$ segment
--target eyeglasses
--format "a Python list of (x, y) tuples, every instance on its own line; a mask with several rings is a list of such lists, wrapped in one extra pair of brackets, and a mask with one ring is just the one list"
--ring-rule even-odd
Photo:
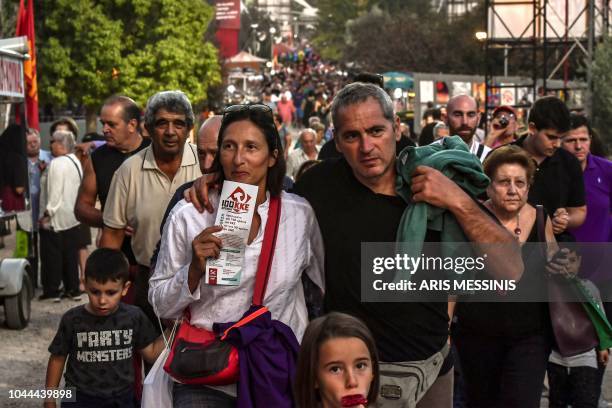
[(271, 145), (275, 150), (280, 144), (280, 140), (276, 128), (274, 124), (274, 119), (273, 110), (268, 106), (264, 104), (257, 103), (253, 104), (239, 104), (228, 106), (223, 112), (222, 127), (226, 122), (227, 124), (226, 120), (231, 120), (231, 115), (236, 113), (251, 112), (257, 113), (261, 113), (267, 116), (270, 121), (270, 127), (275, 134), (276, 134), (273, 138)]
[(268, 114), (273, 118), (273, 112), (271, 108), (264, 104), (255, 103), (257, 104), (238, 104), (229, 106), (225, 108), (223, 114), (224, 116), (228, 114), (248, 111), (251, 112), (257, 112), (261, 113)]

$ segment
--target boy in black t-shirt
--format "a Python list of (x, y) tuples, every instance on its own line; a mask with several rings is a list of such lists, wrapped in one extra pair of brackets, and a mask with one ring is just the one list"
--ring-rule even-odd
[[(122, 303), (121, 298), (126, 294), (130, 284), (128, 280), (128, 261), (120, 251), (104, 248), (94, 251), (87, 260), (85, 278), (85, 286), (89, 300), (87, 304), (75, 307), (65, 313), (61, 320), (58, 330), (49, 348), (51, 354), (48, 364), (46, 378), (46, 389), (58, 388), (67, 359), (65, 377), (66, 387), (76, 387), (76, 403), (63, 402), (61, 406), (80, 407), (135, 407), (133, 391), (134, 373), (132, 362), (133, 352), (138, 351), (146, 361), (153, 363), (161, 352), (164, 346), (162, 338), (157, 336), (155, 329), (143, 312), (137, 307)], [(46, 401), (45, 408), (56, 407), (55, 401)]]

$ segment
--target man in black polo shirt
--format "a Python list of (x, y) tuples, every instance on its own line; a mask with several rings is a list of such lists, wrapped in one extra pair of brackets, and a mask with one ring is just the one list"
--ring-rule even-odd
[[(94, 151), (91, 156), (85, 163), (82, 181), (75, 206), (75, 215), (80, 222), (95, 228), (103, 228), (102, 212), (106, 204), (106, 200), (114, 173), (127, 158), (145, 148), (150, 144), (150, 139), (142, 137), (139, 131), (141, 111), (137, 104), (130, 98), (125, 96), (113, 96), (106, 100), (101, 110), (100, 116), (106, 143)], [(122, 244), (122, 250), (132, 265), (137, 264), (131, 249), (129, 238)], [(95, 207), (97, 197), (101, 203), (101, 210)]]
[[(343, 158), (326, 160), (307, 171), (295, 186), (294, 192), (306, 198), (313, 207), (323, 236), (325, 248), (325, 310), (349, 313), (363, 320), (373, 332), (381, 362), (381, 391), (376, 407), (447, 408), (452, 405), (452, 367), (444, 363), (448, 350), (448, 303), (445, 295), (440, 302), (375, 303), (361, 301), (361, 242), (395, 242), (401, 218), (407, 205), (395, 192), (396, 166), (395, 138), (400, 131), (399, 120), (393, 111), (392, 101), (385, 91), (373, 84), (354, 83), (346, 86), (335, 97), (331, 107), (335, 143)], [(470, 241), (505, 244), (502, 249), (488, 251), (488, 271), (493, 277), (503, 279), (519, 279), (523, 270), (519, 247), (510, 233), (485, 213), (477, 203), (452, 181), (433, 168), (418, 166), (412, 180), (413, 202), (424, 202), (451, 211)], [(190, 192), (190, 201), (200, 210), (214, 211), (207, 198), (206, 181), (201, 177)], [(440, 233), (428, 230), (425, 242), (440, 241)]]
[(528, 122), (528, 134), (512, 143), (521, 147), (536, 161), (537, 170), (534, 179), (529, 191), (528, 202), (532, 205), (543, 205), (552, 221), (553, 229), (558, 241), (572, 240), (566, 229), (580, 227), (586, 218), (586, 208), (584, 184), (581, 167), (577, 159), (570, 153), (560, 147), (562, 138), (570, 129), (570, 114), (564, 102), (557, 98), (552, 96), (539, 99), (535, 102), (529, 113)]
[[(335, 144), (345, 158), (324, 161), (307, 172), (295, 186), (295, 192), (305, 197), (313, 207), (324, 239), (326, 283), (325, 304), (326, 311), (341, 311), (360, 317), (373, 332), (382, 362), (419, 363), (432, 360), (435, 366), (434, 381), (422, 383), (423, 377), (419, 378), (419, 389), (411, 388), (407, 379), (398, 381), (383, 370), (395, 366), (401, 374), (402, 365), (384, 363), (381, 367), (381, 391), (377, 406), (438, 408), (451, 406), (452, 397), (452, 370), (439, 369), (447, 352), (448, 326), (447, 302), (429, 303), (361, 303), (360, 267), (362, 242), (392, 242), (396, 240), (397, 229), (407, 204), (395, 192), (396, 166), (395, 140), (399, 131), (399, 120), (394, 114), (391, 100), (384, 90), (372, 84), (354, 83), (348, 85), (337, 94), (332, 105)], [(435, 206), (445, 208), (453, 213), (469, 239), (474, 242), (496, 242), (516, 245), (510, 234), (483, 212), (477, 203), (450, 180), (432, 168), (421, 166), (415, 171), (412, 187), (414, 202), (424, 201)], [(490, 256), (495, 269), (489, 272), (496, 277), (517, 280), (523, 272), (518, 246), (514, 252)], [(439, 241), (439, 234), (429, 231), (425, 241)], [(394, 398), (398, 393), (402, 395), (400, 402)]]

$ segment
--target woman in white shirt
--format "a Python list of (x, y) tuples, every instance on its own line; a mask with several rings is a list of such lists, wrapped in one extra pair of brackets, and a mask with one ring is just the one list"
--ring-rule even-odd
[[(214, 224), (216, 214), (200, 213), (190, 204), (182, 201), (174, 207), (163, 230), (159, 255), (150, 280), (149, 300), (160, 318), (178, 318), (188, 306), (191, 316), (190, 324), (210, 330), (215, 322), (238, 321), (251, 304), (259, 255), (261, 250), (270, 197), (278, 196), (281, 200), (281, 215), (271, 269), (263, 303), (270, 310), (272, 317), (288, 325), (300, 341), (307, 324), (308, 318), (301, 278), (304, 272), (323, 291), (323, 246), (318, 224), (311, 206), (301, 197), (281, 191), (285, 163), (279, 136), (273, 121), (271, 109), (265, 105), (236, 105), (226, 108), (219, 133), (218, 152), (213, 166), (220, 170), (221, 182), (225, 179), (259, 186), (255, 212), (245, 251), (239, 286), (206, 285), (203, 278), (206, 258), (218, 256), (223, 243), (214, 234), (222, 229)], [(187, 385), (176, 383), (173, 393), (175, 407), (195, 406), (202, 407), (231, 407), (235, 405), (235, 386), (213, 387)], [(211, 203), (217, 208), (219, 197), (218, 191), (211, 194)]]
[(63, 281), (63, 294), (76, 300), (80, 300), (78, 265), (79, 224), (74, 214), (74, 207), (82, 175), (82, 168), (78, 159), (74, 154), (75, 140), (72, 132), (61, 130), (53, 133), (51, 140), (51, 152), (54, 158), (41, 177), (41, 186), (40, 207), (44, 212), (40, 221), (41, 278), (44, 293), (38, 299), (43, 300), (50, 299), (58, 302), (62, 294), (60, 290), (60, 285)]

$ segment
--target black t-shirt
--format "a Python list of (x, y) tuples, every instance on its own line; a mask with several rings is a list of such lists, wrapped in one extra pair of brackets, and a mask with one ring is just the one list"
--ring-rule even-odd
[(116, 149), (105, 144), (96, 149), (91, 155), (92, 163), (96, 176), (97, 189), (102, 208), (104, 209), (112, 179), (116, 171), (125, 160), (150, 145), (150, 138), (143, 138), (139, 147), (135, 150), (127, 153), (123, 153)]
[(334, 139), (331, 139), (325, 143), (319, 151), (317, 159), (320, 160), (324, 160), (334, 158), (338, 158), (342, 157), (342, 153), (337, 150)]
[[(96, 149), (91, 155), (92, 163), (96, 176), (97, 190), (103, 212), (112, 180), (116, 171), (125, 160), (150, 145), (150, 138), (143, 138), (141, 143), (137, 149), (127, 153), (123, 153), (116, 149), (105, 144)], [(131, 237), (125, 236), (120, 250), (125, 254), (129, 261), (130, 265), (136, 265), (137, 263), (131, 247)]]
[[(572, 154), (559, 147), (552, 156), (544, 159), (539, 165), (536, 163), (537, 169), (534, 178), (534, 182), (529, 191), (528, 202), (534, 206), (539, 204), (543, 205), (546, 211), (551, 217), (558, 208), (573, 207), (580, 207), (586, 205), (585, 198), (585, 190), (582, 170), (578, 161)], [(512, 143), (522, 147), (527, 136), (524, 136)]]
[[(425, 303), (372, 303), (361, 302), (361, 242), (395, 242), (398, 225), (407, 204), (400, 197), (377, 194), (358, 182), (345, 159), (329, 159), (309, 170), (294, 187), (294, 192), (306, 198), (313, 207), (323, 236), (325, 251), (325, 270), (326, 282), (325, 311), (336, 311), (348, 313), (362, 319), (371, 330), (375, 338), (381, 361), (413, 361), (426, 359), (442, 348), (447, 340), (448, 330), (447, 302)], [(429, 233), (425, 241), (437, 241), (436, 237)]]
[(68, 356), (65, 378), (67, 387), (74, 387), (79, 391), (98, 397), (111, 397), (120, 395), (128, 391), (133, 386), (134, 376), (132, 361), (134, 350), (139, 350), (151, 344), (157, 338), (157, 333), (149, 320), (139, 307), (120, 303), (116, 312), (108, 316), (97, 316), (90, 313), (85, 309), (85, 305), (78, 306), (66, 312), (62, 318), (57, 332), (48, 350), (53, 355)]

